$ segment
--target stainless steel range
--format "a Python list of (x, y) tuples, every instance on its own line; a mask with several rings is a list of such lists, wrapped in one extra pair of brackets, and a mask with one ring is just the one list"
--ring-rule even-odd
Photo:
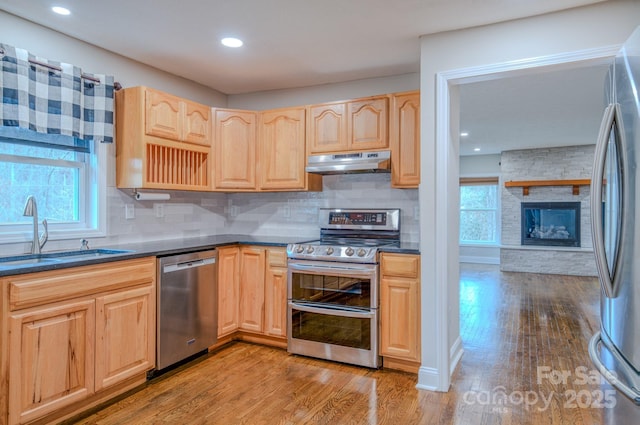
[(400, 232), (400, 209), (321, 209), (319, 216), (321, 238), (317, 241), (288, 245), (288, 352), (375, 368), (380, 367), (378, 330), (379, 284), (379, 247), (399, 244)]

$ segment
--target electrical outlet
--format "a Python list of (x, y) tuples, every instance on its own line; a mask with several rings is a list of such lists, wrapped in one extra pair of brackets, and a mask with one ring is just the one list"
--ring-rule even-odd
[(420, 218), (419, 206), (414, 206), (414, 218), (415, 220), (419, 220)]
[(135, 217), (135, 208), (134, 204), (126, 204), (125, 207), (125, 219), (134, 219)]
[(157, 204), (154, 204), (154, 209), (155, 217), (158, 218), (163, 218), (164, 216), (164, 204), (159, 203), (155, 203)]
[(237, 217), (237, 206), (233, 205), (232, 204), (229, 208), (229, 213), (230, 217)]

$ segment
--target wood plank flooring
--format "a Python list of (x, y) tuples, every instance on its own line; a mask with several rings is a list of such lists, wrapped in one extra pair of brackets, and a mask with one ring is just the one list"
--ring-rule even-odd
[(588, 340), (599, 327), (599, 288), (596, 278), (500, 272), (498, 266), (478, 265), (461, 265), (461, 335), (465, 352), (454, 374), (451, 390), (447, 394), (416, 389), (417, 375), (387, 370), (374, 370), (286, 354), (284, 350), (245, 343), (234, 343), (191, 364), (151, 381), (140, 390), (90, 416), (67, 423), (108, 425), (117, 424), (426, 424), (598, 424), (606, 422), (607, 408), (597, 407), (596, 398), (612, 387), (593, 376), (593, 367), (587, 353)]

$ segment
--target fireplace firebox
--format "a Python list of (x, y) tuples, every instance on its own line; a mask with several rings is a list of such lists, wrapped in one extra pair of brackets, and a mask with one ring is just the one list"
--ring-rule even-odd
[(523, 202), (521, 205), (521, 245), (551, 246), (580, 247), (580, 202)]

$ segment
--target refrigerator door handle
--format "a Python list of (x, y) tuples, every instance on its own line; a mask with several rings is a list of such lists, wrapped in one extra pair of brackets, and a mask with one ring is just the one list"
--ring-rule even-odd
[(602, 376), (606, 378), (609, 383), (631, 400), (637, 405), (640, 405), (640, 392), (635, 387), (631, 387), (622, 381), (616, 372), (609, 370), (604, 364), (600, 358), (598, 351), (598, 347), (601, 343), (609, 352), (617, 365), (621, 367), (623, 374), (629, 374), (627, 363), (616, 350), (611, 350), (603, 341), (601, 332), (597, 332), (590, 340), (588, 348), (589, 354), (592, 361)]
[[(605, 163), (609, 137), (612, 129), (614, 125), (618, 126), (619, 106), (616, 104), (610, 104), (605, 111), (599, 132), (597, 144), (595, 149), (590, 198), (591, 202), (591, 223), (593, 238), (596, 263), (599, 274), (601, 285), (605, 295), (610, 298), (615, 298), (617, 294), (617, 288), (612, 274), (613, 270), (609, 270), (606, 257), (603, 225), (602, 196)], [(620, 253), (616, 250), (617, 256)], [(617, 260), (611, 264), (616, 264)]]

